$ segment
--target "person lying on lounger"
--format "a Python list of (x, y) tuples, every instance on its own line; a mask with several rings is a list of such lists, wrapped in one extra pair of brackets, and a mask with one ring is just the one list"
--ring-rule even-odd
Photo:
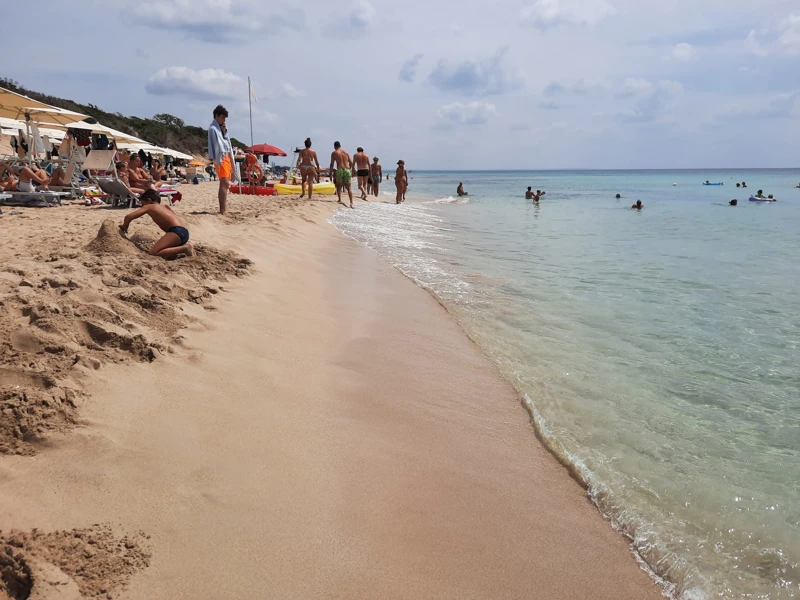
[(131, 191), (137, 194), (141, 194), (145, 192), (145, 188), (138, 187), (132, 184), (130, 180), (130, 171), (128, 167), (128, 162), (121, 161), (116, 163), (117, 175), (119, 180), (123, 182)]
[(154, 190), (148, 190), (140, 195), (139, 199), (143, 206), (126, 215), (120, 229), (125, 234), (132, 221), (148, 214), (152, 219), (165, 233), (150, 249), (150, 255), (159, 256), (166, 259), (175, 257), (181, 254), (192, 256), (196, 255), (189, 241), (189, 233), (180, 220), (170, 207), (160, 205), (161, 198), (158, 192)]
[[(34, 165), (30, 167), (23, 165), (10, 165), (7, 163), (2, 163), (3, 166), (8, 168), (10, 172), (4, 185), (4, 190), (9, 191), (32, 192), (37, 191), (34, 185), (38, 185), (43, 190), (47, 190), (49, 185), (65, 185), (66, 176), (63, 170), (59, 168), (55, 170), (52, 176), (48, 176), (47, 172)], [(13, 188), (7, 187), (15, 174), (17, 178)]]

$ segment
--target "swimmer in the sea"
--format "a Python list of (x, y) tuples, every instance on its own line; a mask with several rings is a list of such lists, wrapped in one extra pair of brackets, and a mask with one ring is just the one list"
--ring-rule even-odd
[(633, 204), (631, 208), (634, 209), (641, 210), (643, 207), (643, 202), (642, 204), (641, 200), (637, 200), (635, 204)]

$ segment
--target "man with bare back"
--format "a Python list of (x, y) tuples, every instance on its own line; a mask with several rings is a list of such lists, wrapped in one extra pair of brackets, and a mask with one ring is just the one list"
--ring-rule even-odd
[(375, 198), (379, 196), (379, 187), (381, 182), (383, 178), (382, 167), (379, 163), (379, 157), (373, 157), (373, 163), (371, 167), (372, 187)]
[[(342, 202), (342, 187), (347, 190), (350, 202), (350, 207), (354, 209), (353, 202), (353, 197), (351, 187), (352, 165), (351, 159), (348, 153), (342, 149), (340, 144), (337, 140), (334, 144), (334, 151), (331, 155), (330, 172), (335, 174), (334, 178), (335, 182), (337, 196), (340, 203)], [(336, 168), (334, 172), (334, 164), (336, 164)]]
[(361, 200), (367, 200), (367, 185), (370, 180), (370, 161), (368, 156), (364, 151), (362, 147), (358, 147), (356, 153), (353, 158), (355, 163), (354, 168), (356, 171), (359, 191), (361, 191)]

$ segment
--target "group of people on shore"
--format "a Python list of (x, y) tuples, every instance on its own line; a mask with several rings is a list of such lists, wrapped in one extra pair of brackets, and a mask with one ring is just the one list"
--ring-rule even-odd
[[(382, 167), (377, 156), (371, 160), (362, 147), (358, 147), (356, 153), (351, 157), (349, 153), (343, 149), (339, 141), (334, 141), (334, 149), (331, 154), (329, 170), (334, 183), (338, 200), (341, 204), (343, 192), (347, 192), (350, 207), (354, 208), (353, 200), (352, 181), (355, 177), (362, 200), (367, 200), (370, 194), (378, 198), (383, 175)], [(314, 182), (319, 183), (321, 169), (317, 153), (312, 147), (311, 139), (307, 138), (298, 156), (298, 167), (302, 180), (302, 193), (300, 198), (304, 198), (308, 189), (308, 199), (312, 198)], [(397, 205), (405, 200), (405, 196), (408, 186), (408, 174), (405, 168), (405, 163), (402, 159), (398, 161), (394, 179), (397, 192), (396, 199)]]

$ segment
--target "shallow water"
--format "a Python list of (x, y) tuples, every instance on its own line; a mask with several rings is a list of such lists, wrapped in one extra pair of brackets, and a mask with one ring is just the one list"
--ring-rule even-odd
[[(407, 204), (394, 205), (391, 182), (381, 200), (338, 211), (332, 221), (345, 233), (370, 246), (445, 303), (468, 332), (500, 366), (527, 401), (536, 426), (554, 451), (569, 462), (588, 486), (593, 499), (611, 522), (632, 537), (637, 551), (678, 598), (799, 598), (800, 594), (800, 242), (800, 170), (732, 171), (412, 173)], [(750, 203), (747, 196), (760, 188), (778, 198), (775, 204)], [(548, 191), (538, 206), (523, 199), (527, 185)], [(457, 182), (463, 181), (470, 198), (454, 198)], [(725, 181), (725, 186), (701, 186), (704, 180)], [(637, 198), (645, 203), (642, 212), (629, 208)], [(741, 180), (749, 182), (747, 191), (734, 187)], [(726, 206), (735, 197), (740, 206)]]

